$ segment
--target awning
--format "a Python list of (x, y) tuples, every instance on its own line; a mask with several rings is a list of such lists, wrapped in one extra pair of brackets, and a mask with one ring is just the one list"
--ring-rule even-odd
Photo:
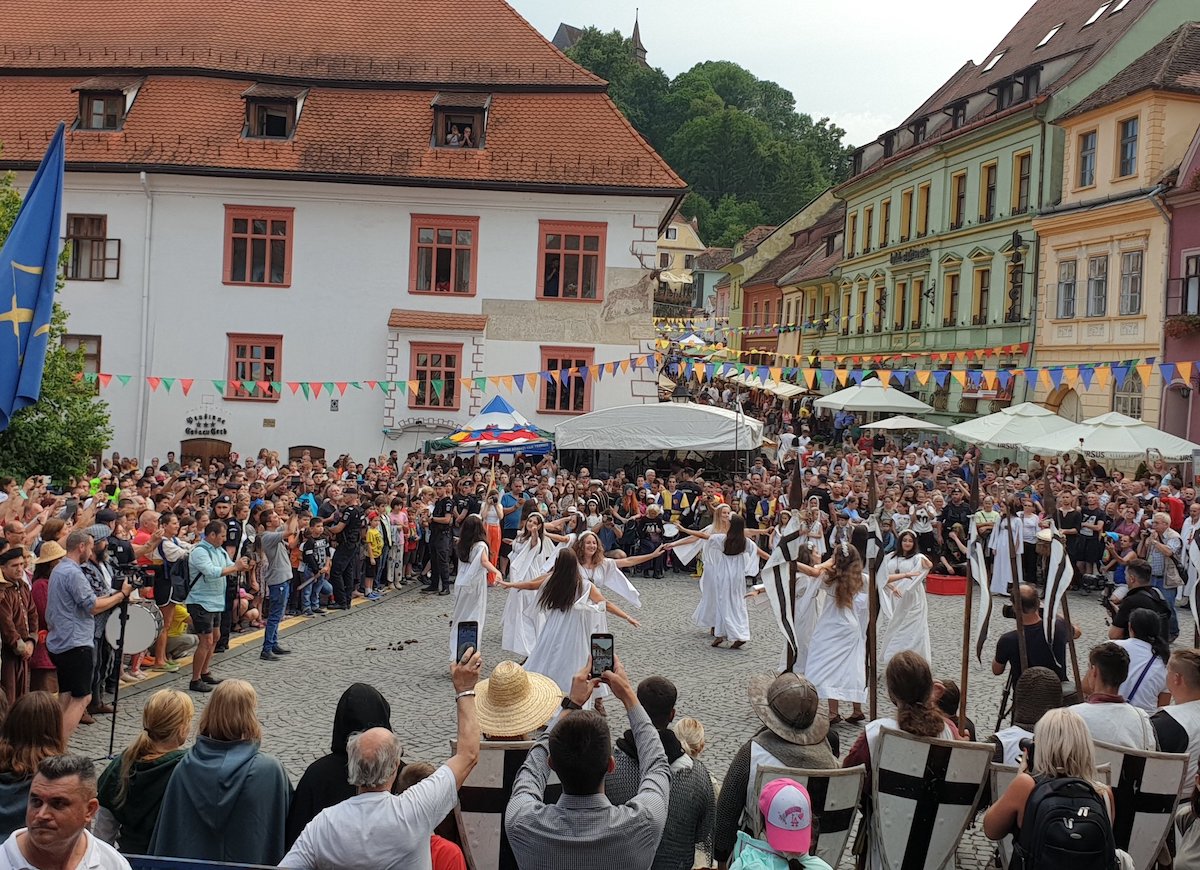
[(690, 450), (703, 451), (758, 450), (763, 441), (763, 427), (761, 422), (736, 411), (693, 403), (662, 402), (654, 404), (632, 405), (608, 408), (567, 420), (557, 426), (555, 433), (556, 449), (585, 449), (607, 451), (632, 450)]
[(722, 376), (725, 380), (740, 384), (755, 389), (764, 390), (785, 399), (808, 394), (809, 392), (806, 388), (793, 384), (774, 380), (769, 378), (763, 379), (747, 371), (740, 374)]
[(816, 400), (814, 404), (817, 409), (888, 413), (927, 413), (933, 410), (927, 403), (905, 393), (897, 387), (886, 387), (877, 379), (863, 380), (859, 385), (852, 386)]
[(692, 284), (694, 279), (690, 272), (681, 272), (661, 271), (659, 274), (659, 280), (669, 283), (682, 284)]

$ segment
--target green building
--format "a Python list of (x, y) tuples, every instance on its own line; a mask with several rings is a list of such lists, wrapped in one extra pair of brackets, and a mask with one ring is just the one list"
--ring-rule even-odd
[[(1040, 209), (1058, 204), (1061, 195), (1064, 135), (1052, 122), (1198, 12), (1195, 0), (1038, 0), (979, 66), (969, 61), (899, 126), (855, 151), (851, 178), (835, 190), (846, 205), (844, 258), (838, 271), (836, 354), (867, 368), (879, 367), (878, 356), (891, 368), (969, 368), (996, 370), (1030, 365), (1035, 334), (1038, 249), (1031, 220)], [(988, 413), (1025, 396), (1026, 379), (1002, 375), (992, 383), (937, 375), (910, 386), (947, 421)], [(1009, 348), (997, 355), (963, 357), (967, 351)]]

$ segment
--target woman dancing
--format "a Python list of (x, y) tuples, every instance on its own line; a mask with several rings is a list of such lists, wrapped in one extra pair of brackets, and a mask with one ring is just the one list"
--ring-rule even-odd
[(836, 724), (842, 721), (839, 711), (839, 701), (851, 701), (854, 711), (847, 721), (858, 722), (865, 718), (861, 706), (867, 696), (865, 675), (866, 653), (865, 635), (868, 609), (868, 596), (863, 590), (863, 566), (858, 550), (846, 542), (834, 547), (831, 559), (814, 568), (794, 562), (801, 573), (815, 577), (826, 594), (825, 604), (816, 618), (809, 644), (805, 675), (816, 687), (819, 697), (828, 700), (830, 723)]
[(498, 571), (488, 557), (487, 537), (483, 522), (478, 515), (471, 514), (463, 523), (456, 553), (459, 564), (454, 586), (455, 602), (449, 641), (449, 653), (451, 662), (458, 661), (457, 637), (459, 622), (472, 621), (478, 622), (478, 636), (482, 639), (486, 614), (487, 579), (491, 575), (497, 575)]
[(899, 534), (896, 551), (884, 560), (877, 578), (881, 613), (889, 620), (883, 636), (883, 653), (881, 664), (885, 667), (892, 657), (904, 650), (913, 650), (929, 661), (931, 654), (927, 605), (924, 581), (932, 567), (932, 562), (921, 552), (916, 534), (910, 529)]
[[(526, 520), (523, 529), (514, 540), (510, 557), (509, 580), (515, 583), (524, 582), (542, 574), (547, 568), (556, 551), (555, 544), (568, 541), (566, 537), (550, 531), (540, 513), (534, 512)], [(502, 617), (502, 649), (524, 657), (530, 655), (544, 621), (544, 612), (537, 607), (537, 594), (530, 590), (517, 589), (507, 597)]]
[(719, 647), (728, 639), (731, 643), (731, 649), (740, 649), (750, 638), (749, 620), (746, 605), (746, 577), (758, 575), (760, 558), (768, 559), (770, 555), (748, 539), (743, 517), (735, 514), (729, 519), (728, 531), (710, 534), (700, 531), (692, 531), (687, 534), (706, 540), (703, 552), (705, 570), (702, 580), (702, 608), (707, 595), (711, 606), (713, 647)]

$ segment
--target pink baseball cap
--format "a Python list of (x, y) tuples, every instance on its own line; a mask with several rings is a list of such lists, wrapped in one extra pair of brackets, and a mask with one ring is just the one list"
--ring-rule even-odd
[(807, 854), (811, 846), (812, 836), (812, 809), (810, 797), (805, 787), (790, 779), (775, 779), (764, 786), (759, 798), (759, 807), (763, 816), (767, 843), (776, 851), (803, 854)]

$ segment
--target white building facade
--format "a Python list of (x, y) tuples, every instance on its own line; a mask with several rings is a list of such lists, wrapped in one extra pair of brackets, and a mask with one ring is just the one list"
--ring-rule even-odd
[[(598, 81), (569, 62), (500, 2), (481, 0), (479, 7), (494, 19), (485, 32), (453, 43), (461, 50), (504, 29), (553, 88), (541, 95), (495, 71), (455, 72), (445, 85), (391, 80), (356, 86), (246, 75), (247, 69), (214, 71), (212, 83), (156, 70), (96, 69), (99, 78), (55, 69), (7, 74), (0, 56), (0, 168), (15, 168), (22, 188), (40, 156), (39, 138), (61, 120), (69, 125), (63, 233), (71, 256), (60, 301), (69, 312), (69, 341), (87, 348), (87, 368), (102, 375), (100, 393), (111, 407), (115, 451), (140, 457), (246, 455), (261, 449), (366, 456), (414, 450), (465, 422), (497, 391), (539, 427), (552, 430), (563, 416), (656, 398), (656, 374), (628, 364), (654, 350), (653, 279), (659, 233), (684, 185), (620, 116)], [(213, 120), (202, 129), (164, 130), (162, 111), (172, 98), (212, 84)], [(567, 136), (547, 139), (523, 125), (539, 112), (556, 118)], [(383, 25), (403, 32), (404, 17), (424, 14), (421, 3), (363, 11), (399, 19)], [(398, 113), (407, 126), (374, 130), (367, 142), (358, 126)], [(474, 146), (451, 144), (450, 137), (472, 126)], [(550, 378), (495, 378), (550, 370)], [(595, 368), (624, 360), (623, 372)]]

